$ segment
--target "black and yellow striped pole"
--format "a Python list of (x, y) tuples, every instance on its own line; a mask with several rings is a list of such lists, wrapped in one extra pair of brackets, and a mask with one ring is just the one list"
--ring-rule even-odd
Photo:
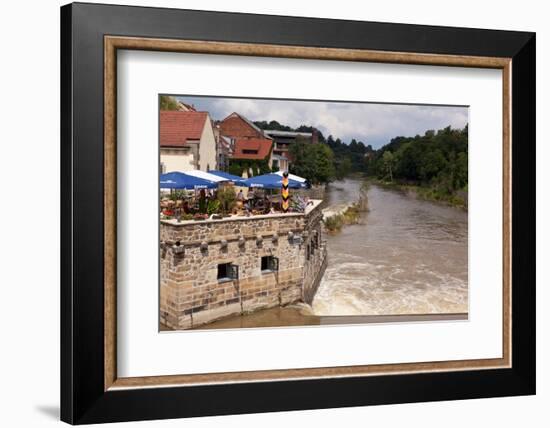
[(284, 172), (283, 174), (282, 183), (282, 189), (281, 193), (282, 199), (282, 211), (287, 214), (289, 207), (289, 185), (288, 172)]

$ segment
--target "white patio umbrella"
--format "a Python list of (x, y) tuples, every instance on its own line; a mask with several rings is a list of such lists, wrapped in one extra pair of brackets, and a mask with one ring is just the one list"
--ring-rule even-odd
[(216, 183), (229, 181), (231, 181), (226, 178), (206, 172), (199, 170), (192, 170), (188, 171), (185, 171), (185, 174), (211, 181)]
[[(289, 179), (303, 183), (304, 183), (307, 181), (306, 179), (296, 175), (292, 174), (289, 173), (288, 176)], [(273, 173), (282, 177), (284, 172), (285, 171), (280, 171)]]

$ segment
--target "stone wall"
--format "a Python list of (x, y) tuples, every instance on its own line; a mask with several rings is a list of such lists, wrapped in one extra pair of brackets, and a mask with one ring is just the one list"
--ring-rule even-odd
[(306, 218), (305, 233), (305, 254), (304, 277), (302, 300), (307, 303), (311, 304), (315, 295), (326, 268), (327, 258), (326, 242), (322, 238), (322, 222), (323, 214), (321, 209), (315, 209)]
[[(314, 206), (308, 208), (305, 214), (278, 214), (217, 220), (177, 222), (173, 221), (162, 221), (160, 227), (160, 317), (163, 324), (175, 329), (186, 329), (230, 315), (240, 314), (299, 301), (310, 302), (317, 288), (326, 258), (325, 246), (322, 237), (320, 201), (315, 201)], [(238, 267), (238, 279), (219, 278), (219, 265), (228, 263)], [(261, 269), (262, 257), (272, 256), (278, 259), (278, 269)]]

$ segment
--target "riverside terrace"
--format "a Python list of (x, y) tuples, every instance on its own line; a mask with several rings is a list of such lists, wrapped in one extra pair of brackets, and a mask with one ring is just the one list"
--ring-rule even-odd
[(237, 216), (199, 221), (160, 220), (160, 321), (164, 326), (173, 329), (189, 329), (227, 316), (243, 314), (262, 309), (298, 302), (311, 303), (325, 270), (327, 259), (326, 244), (322, 236), (322, 221), (321, 200), (312, 200), (303, 213), (280, 213), (250, 216)]

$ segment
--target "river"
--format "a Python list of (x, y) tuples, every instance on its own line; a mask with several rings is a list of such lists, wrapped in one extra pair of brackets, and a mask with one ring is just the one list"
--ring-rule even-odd
[[(463, 319), (468, 311), (468, 214), (460, 209), (418, 199), (414, 195), (398, 190), (385, 188), (372, 184), (368, 191), (369, 212), (362, 213), (359, 224), (346, 226), (338, 233), (325, 235), (328, 251), (328, 265), (311, 307), (305, 304), (261, 310), (248, 315), (231, 317), (198, 327), (204, 329), (289, 326), (365, 322), (385, 322), (445, 319)], [(362, 180), (346, 179), (329, 185), (327, 191), (327, 209), (355, 202), (358, 198)]]
[[(422, 314), (445, 313), (465, 313), (468, 309), (468, 218), (466, 211), (419, 199), (410, 194), (397, 190), (371, 185), (368, 192), (369, 212), (363, 214), (359, 224), (344, 227), (340, 233), (326, 236), (329, 256), (328, 266), (312, 305), (312, 313), (319, 316)], [(361, 180), (346, 179), (329, 185), (327, 201), (329, 207), (354, 201), (358, 198)]]

